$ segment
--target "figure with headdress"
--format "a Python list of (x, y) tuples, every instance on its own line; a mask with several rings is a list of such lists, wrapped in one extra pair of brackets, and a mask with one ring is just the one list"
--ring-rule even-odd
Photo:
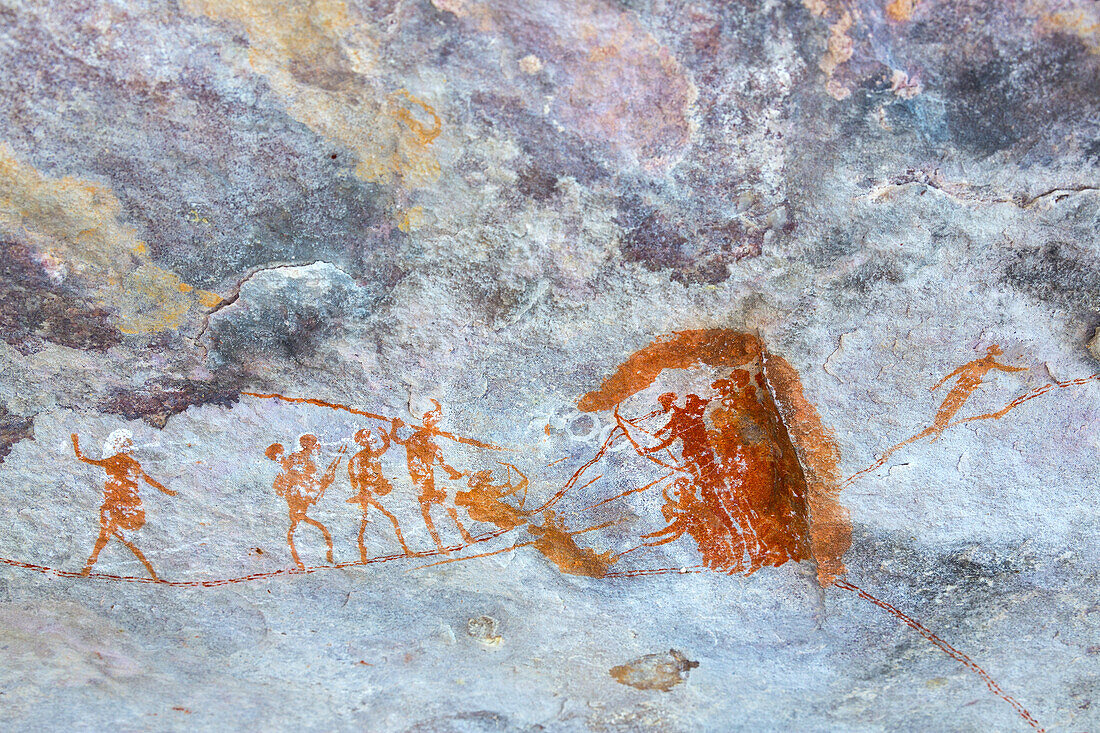
[(103, 489), (103, 503), (100, 510), (100, 532), (93, 549), (82, 571), (86, 577), (111, 537), (115, 537), (129, 549), (144, 566), (154, 580), (158, 580), (158, 576), (145, 556), (128, 537), (145, 525), (145, 515), (139, 492), (139, 482), (143, 480), (169, 496), (175, 496), (176, 492), (170, 490), (146, 474), (137, 460), (131, 456), (134, 449), (132, 434), (128, 430), (118, 429), (109, 434), (103, 445), (102, 452), (103, 458), (97, 460), (82, 454), (77, 434), (71, 435), (75, 455), (80, 461), (103, 468), (107, 475)]

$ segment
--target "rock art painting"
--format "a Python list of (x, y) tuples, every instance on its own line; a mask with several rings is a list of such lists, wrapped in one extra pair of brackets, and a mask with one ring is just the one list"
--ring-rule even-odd
[(0, 0), (0, 460), (0, 722), (5, 730), (528, 732), (533, 731), (1100, 731), (1099, 333), (1100, 329), (1100, 73), (1095, 10), (1084, 1), (814, 0), (667, 3), (600, 0), (215, 0), (40, 3)]

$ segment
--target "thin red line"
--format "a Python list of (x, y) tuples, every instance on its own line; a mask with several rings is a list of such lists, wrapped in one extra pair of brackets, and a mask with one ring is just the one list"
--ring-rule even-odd
[(990, 691), (1009, 704), (1027, 724), (1040, 733), (1044, 730), (1026, 708), (1012, 697), (1006, 694), (987, 672), (966, 655), (949, 644), (922, 624), (890, 604), (872, 595), (861, 588), (845, 580), (836, 580), (836, 587), (852, 592), (889, 613), (917, 632), (953, 659), (960, 662), (983, 681)]

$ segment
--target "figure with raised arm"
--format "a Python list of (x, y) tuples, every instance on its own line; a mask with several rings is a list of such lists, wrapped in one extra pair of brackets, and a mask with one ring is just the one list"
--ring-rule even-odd
[(392, 438), (383, 430), (378, 431), (381, 437), (381, 445), (377, 446), (372, 442), (373, 432), (366, 428), (356, 432), (354, 438), (356, 443), (362, 447), (348, 462), (348, 472), (352, 488), (355, 493), (347, 502), (359, 504), (362, 510), (358, 539), (361, 561), (367, 563), (367, 554), (364, 542), (364, 533), (369, 517), (369, 508), (374, 507), (389, 520), (393, 525), (397, 539), (406, 555), (412, 555), (405, 541), (397, 519), (394, 515), (383, 507), (378, 498), (389, 494), (392, 490), (392, 486), (382, 473), (380, 458), (390, 446)]
[(265, 452), (266, 457), (280, 464), (280, 473), (275, 479), (273, 487), (276, 493), (287, 500), (290, 525), (287, 535), (287, 541), (294, 561), (299, 569), (306, 569), (296, 550), (293, 538), (295, 530), (300, 522), (308, 523), (321, 531), (327, 546), (327, 562), (334, 563), (332, 536), (323, 524), (307, 515), (307, 510), (321, 499), (325, 491), (334, 482), (336, 469), (346, 450), (346, 446), (340, 448), (335, 459), (329, 465), (322, 476), (318, 477), (315, 459), (320, 453), (320, 442), (314, 434), (303, 434), (299, 440), (300, 450), (286, 456), (283, 445), (276, 443), (270, 445)]
[(390, 437), (394, 442), (405, 446), (410, 479), (417, 490), (423, 518), (426, 526), (439, 550), (445, 550), (430, 514), (431, 506), (441, 504), (455, 523), (465, 541), (471, 543), (474, 539), (461, 523), (454, 506), (445, 504), (447, 498), (446, 493), (436, 487), (434, 466), (439, 465), (454, 480), (465, 475), (445, 463), (442, 451), (433, 438), (439, 434), (438, 426), (441, 416), (441, 404), (433, 399), (434, 409), (424, 413), (422, 427), (414, 428), (412, 435), (404, 439), (398, 437), (397, 430), (405, 424), (399, 417), (393, 421)]
[(959, 376), (958, 380), (948, 393), (940, 407), (929, 430), (936, 433), (935, 440), (949, 424), (951, 420), (978, 387), (982, 385), (984, 377), (992, 370), (1007, 372), (1016, 372), (1027, 371), (1026, 367), (1014, 367), (997, 362), (996, 357), (1004, 354), (1000, 347), (995, 344), (988, 347), (986, 356), (979, 358), (961, 366), (946, 376), (929, 390), (934, 391), (953, 377)]
[(96, 562), (101, 551), (112, 536), (124, 544), (141, 562), (154, 580), (160, 580), (144, 554), (126, 536), (145, 525), (145, 515), (138, 489), (142, 480), (171, 497), (177, 494), (146, 474), (138, 461), (132, 457), (133, 447), (133, 436), (128, 430), (120, 429), (111, 432), (103, 444), (102, 459), (92, 459), (81, 453), (77, 434), (70, 435), (76, 457), (83, 462), (103, 468), (107, 475), (103, 489), (103, 503), (100, 510), (100, 532), (93, 549), (82, 571), (82, 575), (87, 576)]

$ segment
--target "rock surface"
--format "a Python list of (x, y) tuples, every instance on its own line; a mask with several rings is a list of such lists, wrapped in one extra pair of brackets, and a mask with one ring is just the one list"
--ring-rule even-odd
[(1095, 505), (1100, 422), (1100, 10), (1092, 0), (698, 0), (178, 0), (0, 1), (0, 506), (7, 520), (0, 541), (0, 718), (7, 730), (780, 731), (1100, 730), (1100, 522)]

